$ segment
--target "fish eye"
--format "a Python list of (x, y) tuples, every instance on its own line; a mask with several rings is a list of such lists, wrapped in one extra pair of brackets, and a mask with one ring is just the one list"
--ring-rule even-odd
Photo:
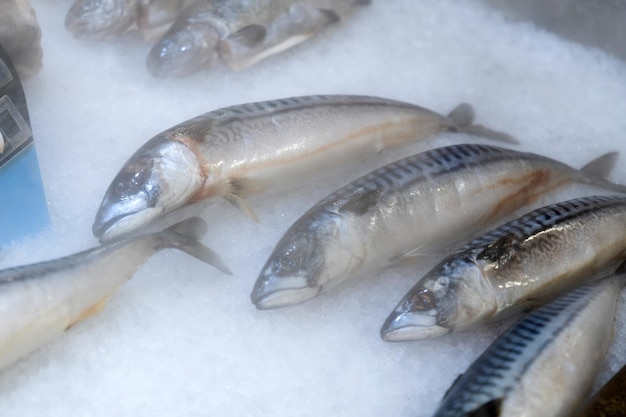
[(286, 274), (290, 274), (295, 272), (299, 270), (302, 262), (302, 258), (301, 254), (298, 249), (295, 245), (284, 251), (278, 259), (277, 265), (279, 270)]
[(131, 171), (130, 175), (125, 173), (118, 178), (114, 190), (115, 194), (119, 197), (125, 197), (139, 193), (147, 185), (150, 174), (149, 167), (138, 168), (137, 166), (130, 170)]
[(117, 196), (120, 197), (127, 195), (131, 188), (131, 184), (129, 182), (123, 181), (119, 181), (115, 186), (115, 187), (114, 191)]
[(433, 309), (435, 302), (435, 298), (433, 294), (429, 289), (423, 289), (411, 297), (410, 302), (411, 309), (419, 311), (425, 311)]
[(279, 270), (289, 272), (296, 269), (297, 265), (295, 261), (291, 256), (291, 252), (287, 251), (280, 256), (278, 263)]

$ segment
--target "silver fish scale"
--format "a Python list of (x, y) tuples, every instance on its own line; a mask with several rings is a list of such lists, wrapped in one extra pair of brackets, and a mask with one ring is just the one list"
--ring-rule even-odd
[[(340, 210), (344, 205), (359, 198), (365, 193), (371, 192), (392, 193), (420, 182), (459, 171), (476, 167), (483, 167), (488, 164), (509, 160), (518, 160), (521, 153), (493, 146), (474, 144), (460, 144), (431, 150), (426, 152), (411, 156), (384, 166), (356, 180), (347, 186), (330, 195), (316, 206), (330, 205)], [(543, 158), (533, 154), (533, 158)]]
[(16, 281), (34, 280), (44, 278), (51, 273), (55, 273), (61, 270), (75, 267), (118, 250), (131, 242), (145, 240), (156, 251), (167, 247), (167, 241), (160, 234), (152, 234), (147, 238), (141, 235), (121, 240), (82, 251), (75, 254), (66, 256), (51, 260), (38, 262), (31, 264), (12, 267), (0, 270), (0, 290), (3, 284), (10, 283)]
[(387, 107), (394, 109), (405, 109), (431, 115), (435, 118), (441, 119), (443, 125), (448, 124), (448, 129), (457, 130), (453, 121), (430, 110), (413, 104), (381, 98), (368, 96), (334, 95), (319, 95), (315, 96), (302, 96), (242, 104), (223, 108), (208, 112), (181, 123), (171, 128), (159, 135), (188, 136), (199, 142), (210, 146), (223, 145), (250, 140), (257, 140), (258, 132), (265, 132), (268, 127), (276, 129), (274, 116), (287, 115), (291, 122), (297, 122), (301, 119), (311, 118), (324, 120), (328, 114), (334, 113), (333, 108), (346, 107), (350, 113), (353, 106), (361, 108), (374, 107), (382, 108)]
[(504, 399), (523, 375), (525, 371), (548, 344), (559, 335), (562, 331), (598, 294), (597, 283), (575, 289), (531, 313), (517, 322), (495, 341), (453, 385), (445, 396), (440, 407), (434, 417), (469, 416), (490, 401)]
[(584, 197), (553, 204), (533, 211), (519, 218), (509, 222), (471, 241), (459, 249), (456, 253), (459, 254), (468, 252), (474, 256), (484, 252), (486, 248), (505, 237), (510, 237), (513, 246), (521, 243), (530, 237), (546, 229), (579, 217), (602, 210), (608, 210), (626, 205), (626, 197), (615, 195), (611, 196), (598, 196)]

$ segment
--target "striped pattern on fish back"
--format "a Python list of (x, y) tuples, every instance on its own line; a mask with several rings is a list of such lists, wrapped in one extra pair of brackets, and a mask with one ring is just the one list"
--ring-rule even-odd
[[(398, 109), (406, 109), (410, 111), (429, 113), (435, 117), (445, 119), (444, 117), (432, 111), (413, 104), (382, 98), (367, 96), (335, 95), (315, 95), (294, 97), (241, 104), (218, 109), (201, 115), (173, 127), (167, 132), (175, 132), (180, 135), (182, 134), (197, 138), (204, 138), (206, 134), (222, 127), (228, 128), (234, 121), (241, 120), (251, 122), (286, 113), (294, 112), (294, 118), (298, 118), (297, 113), (307, 112), (312, 113), (317, 111), (327, 113), (331, 112), (335, 113), (339, 107), (374, 107), (379, 108), (386, 107)], [(216, 140), (213, 136), (210, 140)]]
[(593, 214), (594, 216), (603, 211), (626, 210), (626, 196), (612, 195), (614, 196), (595, 196), (579, 198), (558, 203), (543, 207), (505, 224), (471, 241), (459, 249), (453, 257), (459, 254), (468, 253), (474, 256), (484, 252), (489, 246), (495, 244), (504, 238), (510, 239), (506, 243), (513, 247), (525, 241), (530, 237), (555, 226)]
[(333, 193), (320, 202), (316, 207), (323, 206), (340, 211), (350, 211), (353, 207), (363, 203), (362, 199), (389, 193), (395, 193), (419, 183), (432, 180), (442, 176), (454, 175), (463, 171), (488, 168), (489, 164), (496, 164), (507, 162), (515, 163), (522, 160), (529, 161), (542, 161), (549, 165), (571, 169), (563, 164), (534, 154), (518, 152), (499, 147), (477, 144), (459, 144), (435, 149), (408, 157), (392, 163), (371, 172), (363, 176)]
[[(241, 118), (243, 117), (248, 118), (263, 117), (269, 114), (273, 114), (305, 109), (314, 109), (320, 107), (363, 106), (389, 107), (422, 108), (413, 104), (383, 98), (368, 96), (336, 95), (314, 95), (312, 96), (301, 96), (242, 104), (219, 109), (205, 114), (216, 119)], [(430, 112), (430, 110), (424, 109), (423, 110)]]
[[(517, 322), (496, 340), (453, 385), (446, 395), (435, 417), (446, 417), (475, 415), (476, 411), (490, 403), (502, 401), (514, 388), (525, 372), (540, 355), (543, 350), (595, 299), (605, 287), (606, 279), (596, 283), (574, 289), (550, 303), (534, 311)], [(493, 416), (499, 416), (500, 412), (495, 412)]]

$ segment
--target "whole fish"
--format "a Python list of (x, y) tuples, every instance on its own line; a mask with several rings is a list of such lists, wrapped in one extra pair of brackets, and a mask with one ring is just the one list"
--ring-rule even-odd
[(601, 389), (589, 402), (588, 406), (579, 414), (576, 415), (579, 417), (622, 417), (626, 416), (626, 366), (620, 369), (611, 379), (608, 383), (604, 385)]
[(375, 155), (386, 147), (423, 139), (444, 131), (460, 131), (479, 134), (514, 143), (510, 137), (472, 124), (473, 112), (470, 105), (462, 104), (446, 117), (415, 105), (381, 98), (358, 96), (304, 96), (234, 106), (207, 113), (177, 125), (153, 137), (128, 160), (111, 184), (97, 213), (93, 228), (94, 236), (106, 239), (128, 232), (161, 218), (176, 209), (216, 197), (224, 197), (253, 219), (259, 219), (243, 198), (252, 194), (296, 187), (355, 165), (365, 157)]
[(117, 37), (122, 35), (133, 29), (139, 29), (144, 39), (152, 39), (163, 35), (180, 14), (187, 3), (186, 0), (76, 0), (66, 15), (65, 26), (76, 38), (94, 40), (99, 40)]
[(615, 275), (588, 286), (577, 288), (529, 314), (514, 324), (489, 347), (450, 388), (434, 417), (504, 416), (569, 417), (578, 409), (588, 394), (612, 339), (617, 300), (626, 277), (622, 275)]
[(626, 191), (626, 187), (616, 186), (602, 178), (607, 168), (613, 166), (615, 154), (607, 154), (580, 171), (554, 160), (534, 154), (481, 145), (456, 145), (425, 152), (390, 164), (365, 175), (321, 200), (292, 225), (277, 245), (262, 270), (251, 295), (252, 301), (260, 310), (295, 304), (310, 299), (344, 281), (386, 268), (401, 260), (419, 257), (421, 253), (440, 249), (470, 236), (515, 210), (533, 202), (541, 195), (563, 185), (575, 183), (594, 183), (608, 188)]
[(165, 35), (151, 50), (147, 59), (147, 68), (156, 77), (172, 76), (179, 77), (185, 76), (212, 66), (219, 57), (234, 70), (240, 70), (255, 64), (259, 61), (303, 42), (330, 25), (346, 18), (355, 6), (369, 4), (368, 0), (199, 0), (184, 10)]
[[(2, 0), (0, 3), (0, 43), (11, 59), (14, 66), (23, 80), (30, 78), (38, 72), (42, 66), (41, 30), (37, 20), (35, 12), (28, 0)], [(0, 76), (0, 82), (4, 81)]]
[(501, 316), (541, 299), (550, 298), (615, 265), (626, 256), (626, 196), (593, 196), (559, 203), (540, 208), (501, 226), (475, 239), (446, 258), (425, 276), (408, 292), (383, 325), (381, 335), (386, 341), (402, 341), (434, 337), (469, 328), (479, 322)]
[(200, 218), (190, 218), (163, 231), (117, 241), (63, 258), (0, 271), (0, 309), (2, 316), (0, 327), (0, 369), (57, 337), (75, 324), (101, 310), (112, 293), (135, 273), (151, 255), (165, 248), (176, 248), (216, 267), (227, 274), (231, 272), (213, 252), (197, 241), (206, 233), (206, 225)]

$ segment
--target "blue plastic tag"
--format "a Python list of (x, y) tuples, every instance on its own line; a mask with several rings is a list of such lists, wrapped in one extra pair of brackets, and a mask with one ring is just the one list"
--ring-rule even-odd
[(0, 190), (2, 190), (0, 201), (0, 246), (24, 236), (38, 232), (49, 223), (49, 218), (30, 122), (25, 96), (18, 76), (13, 66), (5, 52), (0, 45)]

